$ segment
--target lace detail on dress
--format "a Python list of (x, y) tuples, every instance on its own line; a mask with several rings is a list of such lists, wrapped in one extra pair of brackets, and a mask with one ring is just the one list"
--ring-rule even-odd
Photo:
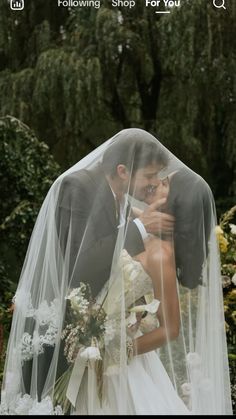
[[(152, 330), (158, 326), (156, 314), (157, 309), (160, 302), (154, 298), (152, 281), (148, 274), (144, 270), (140, 262), (133, 259), (124, 248), (120, 256), (121, 271), (123, 275), (123, 289), (121, 290), (119, 284), (117, 288), (117, 283), (114, 279), (112, 286), (109, 279), (99, 294), (96, 299), (98, 304), (101, 304), (105, 300), (104, 307), (105, 311), (107, 311), (106, 301), (106, 297), (109, 288), (109, 301), (113, 303), (109, 305), (109, 321), (113, 322), (111, 330), (115, 330), (116, 319), (115, 319), (120, 310), (121, 302), (124, 293), (126, 312), (126, 322), (128, 328), (137, 322), (135, 311), (140, 311), (137, 306), (133, 307), (134, 302), (136, 302), (138, 306), (140, 305), (139, 299), (145, 296), (146, 303), (150, 303), (146, 306), (140, 306), (140, 308), (143, 307), (143, 311), (149, 311), (148, 315), (150, 322), (144, 326), (145, 331)], [(112, 337), (108, 336), (108, 340), (112, 340)], [(152, 311), (150, 306), (154, 306)], [(114, 319), (110, 319), (114, 316)], [(140, 325), (142, 327), (142, 321)]]
[(54, 326), (53, 324), (49, 324), (49, 325), (45, 333), (46, 334), (39, 334), (36, 330), (33, 334), (33, 338), (28, 332), (23, 334), (19, 348), (21, 354), (21, 358), (23, 361), (26, 360), (30, 360), (33, 356), (34, 354), (38, 355), (44, 352), (44, 345), (52, 346), (55, 344), (58, 333), (58, 327)]
[[(121, 254), (120, 262), (123, 275), (123, 280), (125, 299), (125, 305), (127, 310), (133, 302), (139, 299), (153, 290), (152, 280), (144, 270), (140, 262), (134, 260), (128, 253), (124, 248)], [(116, 288), (116, 283), (115, 280), (109, 291), (109, 298), (112, 303), (112, 310), (115, 314), (115, 312), (119, 312), (121, 301), (122, 295), (120, 290)], [(104, 296), (107, 292), (108, 288), (110, 285), (108, 280), (101, 292), (97, 298), (98, 303), (103, 300)], [(111, 313), (111, 308), (109, 310)]]
[(17, 292), (14, 298), (14, 302), (18, 310), (26, 310), (26, 317), (31, 318), (39, 325), (37, 331), (34, 331), (33, 336), (27, 332), (23, 333), (18, 349), (18, 353), (20, 353), (22, 361), (29, 360), (36, 354), (37, 355), (44, 352), (44, 345), (54, 346), (58, 335), (60, 316), (60, 303), (58, 299), (54, 299), (50, 304), (45, 300), (41, 303), (37, 309), (33, 307), (30, 293), (21, 290)]
[[(10, 403), (9, 407), (7, 409), (7, 405), (4, 401), (4, 398), (0, 405), (0, 415), (63, 415), (62, 409), (60, 405), (53, 407), (53, 403), (50, 397), (48, 396), (39, 402), (33, 399), (26, 393), (22, 398), (19, 393), (14, 403)], [(4, 393), (3, 396), (4, 397)]]
[(129, 307), (131, 303), (135, 300), (137, 300), (146, 294), (150, 293), (153, 289), (152, 280), (144, 270), (140, 262), (136, 261), (130, 256), (126, 250), (122, 250), (122, 264), (124, 279), (124, 283), (126, 299), (126, 307)]

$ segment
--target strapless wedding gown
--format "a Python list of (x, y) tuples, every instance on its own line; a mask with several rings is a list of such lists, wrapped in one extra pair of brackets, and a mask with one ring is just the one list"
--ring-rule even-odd
[[(109, 374), (109, 401), (106, 407), (100, 408), (99, 403), (95, 409), (95, 414), (100, 415), (115, 415), (119, 414), (138, 415), (187, 415), (191, 413), (175, 389), (158, 355), (158, 349), (144, 354), (136, 356), (131, 360), (127, 367), (127, 374), (126, 403), (122, 410), (122, 401), (118, 399), (118, 389), (120, 384), (116, 369), (111, 367), (107, 374)], [(129, 292), (126, 297), (126, 304), (129, 305), (134, 299), (135, 293), (135, 301), (147, 294), (151, 293), (153, 289), (151, 280), (144, 270), (139, 262), (133, 260), (125, 250), (123, 250), (122, 256), (122, 260), (125, 282), (131, 280), (129, 286)], [(83, 385), (78, 396), (76, 409), (74, 415), (86, 415), (87, 397), (86, 392), (89, 391), (88, 384), (85, 377)], [(148, 315), (143, 319), (138, 332), (139, 334), (146, 331), (151, 328), (156, 327), (155, 322), (155, 316)], [(106, 285), (97, 299), (102, 299), (106, 291)], [(114, 305), (119, 304), (119, 298), (117, 298), (115, 293), (113, 301)]]

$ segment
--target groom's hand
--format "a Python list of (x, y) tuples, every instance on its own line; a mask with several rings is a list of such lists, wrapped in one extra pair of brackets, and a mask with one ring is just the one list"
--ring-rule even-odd
[(166, 202), (166, 198), (162, 198), (157, 200), (141, 213), (139, 217), (138, 217), (143, 224), (147, 232), (152, 234), (165, 233), (169, 233), (173, 232), (174, 228), (174, 222), (175, 220), (173, 216), (157, 210), (164, 206)]

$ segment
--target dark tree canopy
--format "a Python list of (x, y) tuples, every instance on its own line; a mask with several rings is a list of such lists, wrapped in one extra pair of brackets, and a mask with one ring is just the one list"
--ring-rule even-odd
[[(2, 324), (9, 331), (11, 318), (6, 310), (18, 279), (32, 229), (41, 204), (51, 184), (61, 171), (70, 166), (122, 128), (131, 127), (140, 127), (148, 130), (155, 135), (178, 157), (207, 180), (214, 192), (219, 216), (236, 203), (236, 46), (236, 0), (226, 0), (227, 11), (216, 10), (209, 0), (181, 0), (181, 8), (174, 10), (168, 15), (156, 15), (152, 8), (145, 8), (145, 1), (137, 0), (134, 9), (111, 7), (111, 0), (101, 0), (101, 9), (85, 8), (59, 8), (56, 0), (26, 0), (24, 10), (20, 12), (11, 12), (8, 0), (0, 0), (0, 193), (1, 197), (0, 222), (0, 382), (3, 364), (1, 338)], [(232, 378), (235, 371), (235, 356), (233, 352), (235, 345), (235, 288), (232, 281), (225, 303), (227, 307), (226, 319), (230, 327), (229, 349), (232, 353)], [(223, 274), (231, 277), (235, 271), (235, 250), (233, 246), (223, 260)], [(5, 331), (5, 345), (8, 338)]]
[(212, 188), (220, 211), (234, 204), (236, 188), (235, 178), (236, 148), (234, 139), (236, 127), (235, 96), (236, 52), (236, 4), (232, 1), (224, 14), (212, 7), (212, 3), (204, 0), (181, 0), (182, 7), (172, 11), (170, 15), (157, 16), (151, 8), (146, 8), (144, 2), (139, 2), (134, 9), (112, 7), (110, 0), (104, 0), (100, 9), (88, 8), (59, 8), (56, 2), (48, 2), (44, 0), (26, 1), (23, 13), (11, 12), (5, 1), (0, 7), (0, 47), (1, 63), (0, 80), (1, 94), (0, 103), (1, 115), (12, 114), (35, 130), (37, 137), (44, 138), (54, 156), (64, 169), (68, 167), (120, 129), (133, 126), (145, 128), (153, 133), (182, 160), (206, 179)]

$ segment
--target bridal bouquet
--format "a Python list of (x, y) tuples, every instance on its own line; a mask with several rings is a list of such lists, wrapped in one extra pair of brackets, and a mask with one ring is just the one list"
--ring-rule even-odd
[(66, 320), (67, 324), (62, 333), (62, 337), (65, 341), (65, 347), (64, 352), (66, 356), (68, 363), (74, 363), (76, 357), (79, 351), (87, 347), (94, 346), (98, 348), (97, 356), (100, 357), (99, 352), (104, 348), (104, 336), (106, 328), (106, 314), (103, 308), (97, 304), (92, 298), (89, 286), (81, 283), (80, 287), (73, 289), (67, 298), (70, 303), (70, 308)]
[[(56, 402), (60, 404), (65, 412), (69, 409), (70, 403), (75, 404), (77, 394), (74, 388), (72, 388), (73, 397), (68, 396), (68, 388), (74, 387), (73, 378), (73, 372), (76, 368), (83, 371), (90, 361), (101, 361), (105, 345), (105, 335), (108, 331), (107, 316), (102, 306), (97, 304), (92, 297), (90, 288), (88, 284), (81, 283), (79, 287), (72, 289), (70, 293), (66, 298), (69, 302), (69, 306), (67, 310), (65, 322), (65, 327), (62, 332), (61, 338), (65, 341), (64, 352), (70, 367), (60, 376), (56, 384), (54, 398)], [(80, 384), (77, 379), (76, 386), (78, 391)], [(81, 373), (81, 382), (83, 374)]]

